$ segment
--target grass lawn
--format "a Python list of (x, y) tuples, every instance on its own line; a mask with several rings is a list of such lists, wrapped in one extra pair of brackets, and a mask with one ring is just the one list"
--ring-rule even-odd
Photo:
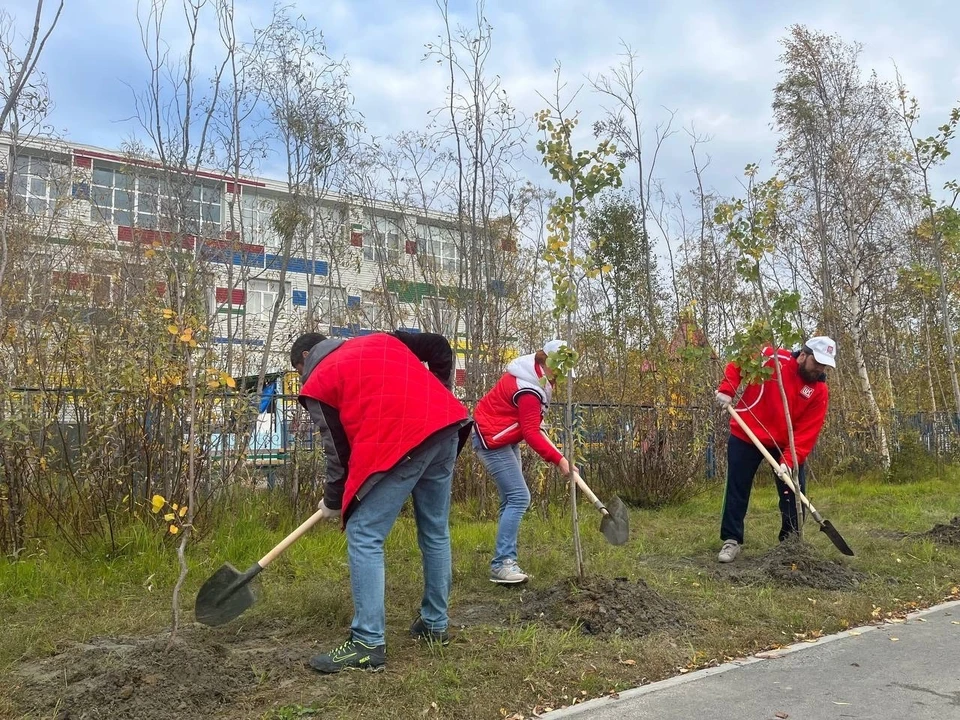
[[(765, 479), (755, 490), (747, 522), (747, 545), (735, 565), (721, 567), (715, 562), (721, 493), (719, 486), (682, 505), (654, 511), (631, 510), (631, 542), (618, 548), (606, 544), (598, 531), (599, 515), (585, 502), (579, 510), (589, 576), (643, 581), (646, 592), (675, 610), (678, 622), (648, 631), (590, 634), (564, 613), (530, 614), (549, 589), (570, 588), (573, 569), (569, 520), (559, 512), (546, 519), (531, 511), (521, 530), (521, 566), (534, 577), (524, 588), (495, 586), (486, 579), (495, 524), (459, 507), (452, 521), (455, 569), (451, 613), (454, 641), (445, 649), (418, 645), (406, 633), (418, 607), (421, 581), (413, 521), (404, 515), (387, 543), (388, 662), (386, 672), (319, 676), (303, 665), (309, 655), (330, 649), (345, 639), (352, 611), (343, 537), (335, 526), (317, 527), (262, 574), (259, 602), (238, 619), (217, 629), (194, 624), (191, 605), (199, 584), (225, 560), (243, 570), (291, 530), (294, 521), (256, 499), (191, 549), (183, 628), (176, 643), (167, 650), (170, 595), (177, 571), (173, 549), (155, 530), (139, 524), (129, 529), (121, 553), (79, 559), (57, 546), (39, 548), (0, 568), (0, 716), (15, 718), (329, 718), (520, 718), (764, 649), (867, 623), (956, 594), (960, 575), (960, 546), (934, 542), (922, 534), (960, 514), (959, 473), (949, 469), (941, 478), (900, 485), (859, 478), (812, 486), (812, 500), (858, 553), (843, 559), (811, 520), (805, 530), (813, 561), (856, 578), (846, 590), (820, 589), (804, 584), (799, 574), (764, 578), (762, 565), (775, 551), (779, 521), (772, 483)], [(571, 606), (590, 598), (571, 593)]]

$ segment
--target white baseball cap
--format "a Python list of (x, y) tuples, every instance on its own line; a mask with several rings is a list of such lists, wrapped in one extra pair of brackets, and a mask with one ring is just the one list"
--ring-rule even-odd
[[(568, 343), (564, 340), (558, 339), (553, 339), (546, 342), (543, 347), (543, 350), (548, 356), (558, 351), (562, 347), (567, 347)], [(571, 370), (571, 377), (576, 377), (576, 373), (575, 370)]]
[(805, 343), (805, 347), (812, 351), (813, 356), (817, 362), (828, 367), (835, 368), (836, 346), (834, 340), (826, 336), (817, 336), (811, 338)]

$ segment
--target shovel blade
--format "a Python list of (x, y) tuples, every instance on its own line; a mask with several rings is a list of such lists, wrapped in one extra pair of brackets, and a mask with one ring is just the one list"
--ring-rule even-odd
[(249, 583), (241, 582), (246, 573), (241, 573), (227, 562), (217, 570), (203, 585), (198, 593), (195, 605), (195, 616), (197, 621), (209, 626), (217, 626), (233, 620), (254, 604), (256, 598)]
[(608, 515), (603, 516), (600, 527), (601, 532), (609, 543), (613, 545), (623, 545), (629, 540), (629, 514), (626, 507), (619, 497), (614, 496), (613, 500), (607, 507)]
[(838, 550), (843, 554), (849, 556), (854, 556), (854, 552), (849, 546), (829, 520), (824, 520), (820, 525), (820, 531), (825, 533)]

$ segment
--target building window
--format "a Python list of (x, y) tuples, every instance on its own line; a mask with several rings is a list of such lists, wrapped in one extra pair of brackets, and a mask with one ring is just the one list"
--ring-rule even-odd
[(273, 224), (273, 214), (276, 208), (276, 202), (252, 192), (244, 191), (240, 198), (241, 217), (245, 242), (251, 242), (275, 247), (279, 246), (278, 237)]
[(165, 221), (170, 225), (170, 229), (175, 229), (199, 235), (216, 235), (220, 233), (222, 196), (220, 185), (211, 183), (191, 183), (172, 189), (170, 193), (161, 198), (161, 211)]
[(450, 229), (421, 224), (418, 227), (418, 254), (425, 261), (424, 265), (436, 269), (441, 269), (445, 272), (454, 273), (458, 271), (460, 254), (456, 242), (454, 232)]
[(401, 245), (399, 227), (395, 220), (380, 216), (373, 216), (366, 219), (366, 226), (370, 229), (364, 233), (363, 242), (363, 254), (365, 260), (398, 264), (403, 249)]
[(362, 322), (363, 327), (375, 330), (389, 329), (391, 304), (395, 309), (398, 305), (398, 297), (396, 293), (385, 293), (377, 291), (361, 291), (361, 311), (363, 315)]
[(221, 190), (217, 183), (194, 183), (171, 191), (167, 184), (154, 176), (142, 176), (124, 171), (110, 164), (97, 162), (93, 166), (90, 194), (91, 204), (91, 220), (110, 223), (120, 226), (135, 226), (147, 229), (180, 230), (197, 234), (203, 232), (218, 234), (221, 221)]
[[(279, 281), (261, 280), (249, 280), (246, 286), (246, 316), (269, 321), (281, 290)], [(287, 283), (287, 295), (289, 295), (289, 283)]]
[(427, 332), (438, 333), (447, 337), (453, 337), (456, 333), (456, 310), (445, 298), (424, 296), (421, 303), (422, 317), (422, 329)]
[(342, 320), (347, 305), (345, 289), (341, 287), (333, 287), (313, 283), (310, 287), (310, 301), (313, 313), (316, 318), (328, 324), (339, 324)]
[(19, 199), (24, 209), (31, 214), (51, 216), (62, 201), (70, 196), (70, 167), (68, 163), (33, 155), (18, 154), (13, 165), (13, 190), (15, 197)]
[(453, 306), (444, 298), (424, 296), (421, 302), (421, 309), (423, 317), (421, 325), (424, 331), (439, 333), (447, 337), (453, 337), (457, 331), (457, 313)]
[(157, 229), (160, 188), (160, 180), (154, 177), (137, 177), (101, 163), (95, 163), (93, 167), (90, 195), (91, 203), (91, 220), (109, 223), (122, 226), (135, 226), (150, 229)]

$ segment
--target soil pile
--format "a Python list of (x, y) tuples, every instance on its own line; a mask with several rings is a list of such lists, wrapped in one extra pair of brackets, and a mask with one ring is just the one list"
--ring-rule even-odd
[(23, 665), (17, 670), (23, 682), (17, 694), (23, 711), (60, 720), (119, 720), (123, 719), (158, 720), (174, 717), (190, 720), (214, 717), (218, 709), (235, 703), (239, 695), (292, 664), (302, 664), (304, 656), (262, 636), (233, 642), (222, 634), (185, 629), (168, 651), (166, 637), (133, 638), (129, 637), (98, 638), (73, 646), (59, 654)]
[(944, 524), (937, 524), (930, 530), (923, 534), (923, 537), (929, 538), (938, 543), (950, 545), (960, 545), (960, 516), (953, 518), (950, 523)]
[(534, 620), (565, 629), (579, 623), (584, 633), (595, 635), (621, 635), (627, 637), (639, 637), (659, 630), (684, 628), (687, 624), (680, 605), (661, 596), (641, 580), (631, 581), (625, 578), (594, 577), (566, 580), (544, 590), (536, 590), (525, 593), (520, 617), (525, 620)]
[(845, 590), (857, 588), (865, 578), (863, 574), (837, 560), (829, 560), (820, 556), (811, 544), (797, 541), (788, 541), (779, 544), (759, 557), (741, 554), (734, 563), (715, 566), (717, 575), (741, 584), (763, 584), (771, 581), (784, 586), (796, 586), (827, 590)]

